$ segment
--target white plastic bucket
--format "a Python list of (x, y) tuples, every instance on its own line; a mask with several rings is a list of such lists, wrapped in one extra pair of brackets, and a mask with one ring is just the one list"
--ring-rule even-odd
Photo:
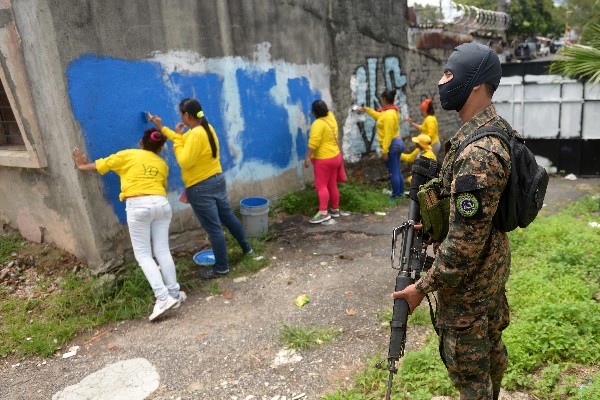
[(246, 234), (250, 237), (254, 237), (262, 235), (266, 233), (268, 229), (268, 223), (269, 201), (268, 199), (257, 197), (251, 197), (240, 200), (240, 212), (242, 216), (242, 223)]

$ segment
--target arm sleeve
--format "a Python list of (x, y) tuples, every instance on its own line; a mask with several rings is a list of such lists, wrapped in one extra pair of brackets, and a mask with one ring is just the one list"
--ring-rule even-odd
[(164, 125), (160, 132), (163, 134), (170, 140), (174, 143), (174, 147), (176, 145), (180, 145), (184, 142), (182, 133), (181, 135), (175, 132), (169, 128), (165, 126)]
[(97, 172), (103, 175), (110, 171), (117, 171), (120, 167), (123, 162), (122, 152), (117, 153), (109, 156), (105, 158), (100, 158), (95, 161), (96, 167)]
[(401, 153), (401, 161), (407, 162), (410, 163), (414, 162), (419, 152), (419, 148), (415, 148), (411, 153)]
[(379, 119), (382, 113), (374, 110), (374, 109), (367, 107), (366, 106), (365, 111), (366, 113), (374, 119), (377, 120)]
[(455, 176), (452, 182), (448, 234), (438, 249), (434, 263), (426, 275), (417, 282), (417, 288), (420, 292), (427, 293), (443, 288), (453, 288), (459, 286), (468, 275), (477, 267), (477, 263), (486, 246), (492, 227), (492, 218), (495, 213), (499, 200), (507, 178), (503, 165), (493, 152), (471, 143), (464, 151), (462, 155), (456, 160), (453, 171)]

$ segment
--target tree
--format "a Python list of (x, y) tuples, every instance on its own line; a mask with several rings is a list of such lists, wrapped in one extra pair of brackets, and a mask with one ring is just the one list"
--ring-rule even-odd
[(590, 83), (596, 84), (600, 82), (600, 24), (590, 23), (584, 29), (582, 40), (587, 44), (578, 44), (565, 46), (558, 53), (561, 58), (550, 65), (550, 72), (564, 76), (573, 77), (579, 79), (588, 79)]
[(553, 18), (553, 11), (555, 7), (552, 0), (512, 0), (508, 9), (508, 12), (512, 20), (511, 26), (506, 33), (511, 36), (513, 35), (520, 36), (535, 34), (547, 35), (552, 34), (556, 34), (563, 30), (561, 23)]
[(422, 5), (418, 3), (414, 3), (414, 9), (418, 16), (419, 24), (437, 24), (443, 20), (444, 16), (438, 7), (431, 5)]
[(575, 29), (581, 32), (586, 24), (591, 23), (600, 24), (600, 1), (596, 0), (564, 0), (562, 5), (564, 9), (561, 20), (564, 28), (566, 16), (566, 11), (569, 10), (570, 12), (568, 19), (568, 24), (570, 28)]
[[(507, 32), (507, 36), (528, 36), (534, 34), (539, 34), (543, 35), (552, 34), (556, 34), (564, 30), (564, 17), (561, 21), (556, 19), (555, 10), (555, 6), (553, 0), (511, 0), (506, 11), (511, 17), (512, 23)], [(458, 3), (474, 6), (482, 9), (494, 11), (498, 9), (498, 0), (457, 0)], [(598, 1), (596, 0), (564, 0), (567, 1)]]

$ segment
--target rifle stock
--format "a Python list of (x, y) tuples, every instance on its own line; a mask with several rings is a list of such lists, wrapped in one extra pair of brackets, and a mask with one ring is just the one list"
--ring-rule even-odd
[[(418, 158), (412, 168), (413, 177), (409, 194), (409, 202), (408, 219), (400, 226), (394, 229), (392, 235), (392, 253), (391, 258), (392, 268), (399, 270), (395, 284), (395, 291), (400, 291), (412, 284), (419, 278), (421, 271), (431, 264), (432, 260), (423, 248), (424, 240), (422, 231), (413, 227), (420, 219), (419, 205), (417, 195), (420, 186), (437, 175), (440, 169), (436, 161)], [(408, 304), (405, 299), (394, 299), (393, 314), (390, 323), (390, 339), (386, 369), (379, 362), (378, 367), (389, 371), (388, 385), (385, 399), (390, 400), (393, 380), (393, 376), (398, 370), (397, 363), (404, 354), (406, 340), (407, 322), (410, 312)], [(399, 234), (402, 235), (401, 249), (397, 267), (396, 264), (396, 242)]]

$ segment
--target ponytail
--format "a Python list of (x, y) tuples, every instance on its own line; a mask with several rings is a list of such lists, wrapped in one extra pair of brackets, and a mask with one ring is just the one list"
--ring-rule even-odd
[(190, 98), (186, 98), (180, 102), (179, 107), (181, 113), (187, 113), (193, 118), (199, 120), (199, 124), (203, 127), (207, 134), (212, 154), (212, 158), (217, 158), (217, 148), (216, 141), (214, 135), (215, 135), (211, 129), (202, 109), (201, 105), (197, 99)]

